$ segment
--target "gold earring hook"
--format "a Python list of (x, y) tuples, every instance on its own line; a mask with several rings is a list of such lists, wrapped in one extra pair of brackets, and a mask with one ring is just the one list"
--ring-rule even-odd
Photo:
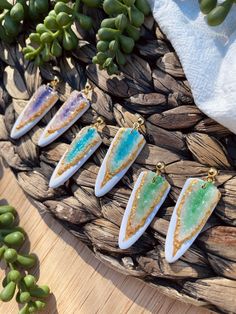
[(215, 178), (219, 173), (219, 172), (215, 167), (214, 169), (213, 167), (209, 169), (207, 178), (205, 179), (209, 182), (210, 182), (214, 183), (215, 182)]
[(55, 76), (53, 80), (49, 83), (46, 85), (48, 85), (55, 90), (59, 82), (59, 80), (57, 76)]
[(165, 168), (165, 163), (163, 162), (159, 162), (157, 163), (155, 169), (156, 167), (156, 175), (153, 179), (153, 183), (155, 182), (158, 176), (159, 176), (164, 172)]
[[(220, 173), (219, 172), (216, 168), (213, 167), (209, 169), (207, 177), (206, 176), (205, 181), (209, 182), (214, 184), (216, 180), (215, 181), (216, 176)], [(201, 187), (204, 188), (206, 187), (206, 183)]]
[(93, 125), (98, 131), (100, 127), (101, 126), (103, 125), (104, 127), (106, 124), (103, 117), (99, 116), (96, 121)]
[(92, 86), (88, 83), (90, 82), (87, 82), (84, 89), (82, 91), (88, 99), (89, 100), (91, 100), (91, 96)]
[(165, 167), (165, 163), (163, 162), (158, 162), (156, 166), (156, 173), (159, 174), (160, 174), (164, 171)]
[(139, 130), (140, 127), (144, 124), (145, 120), (141, 117), (139, 117), (137, 121), (133, 123), (133, 130)]

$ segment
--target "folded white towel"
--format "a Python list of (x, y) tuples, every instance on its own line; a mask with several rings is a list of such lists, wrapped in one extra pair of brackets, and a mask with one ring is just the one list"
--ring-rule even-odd
[(187, 78), (190, 84), (196, 105), (207, 115), (232, 131), (236, 134), (236, 5), (234, 5), (226, 19), (220, 26), (214, 27), (208, 26), (206, 21), (204, 15), (200, 13), (199, 5), (197, 0), (149, 0), (153, 13), (155, 19), (172, 44), (175, 49), (184, 69)]

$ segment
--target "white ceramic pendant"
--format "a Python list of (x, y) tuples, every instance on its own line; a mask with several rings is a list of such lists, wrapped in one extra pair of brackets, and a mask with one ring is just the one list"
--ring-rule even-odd
[(11, 131), (11, 138), (15, 139), (19, 138), (25, 134), (37, 124), (42, 118), (53, 106), (57, 102), (58, 98), (58, 94), (54, 89), (47, 85), (41, 85), (36, 91), (33, 95), (28, 103), (17, 119)]
[(140, 134), (138, 130), (130, 128), (120, 128), (115, 136), (105, 157), (99, 170), (95, 185), (95, 194), (97, 197), (101, 197), (110, 191), (124, 175), (140, 153), (146, 142), (142, 134)]
[(67, 100), (60, 108), (44, 130), (37, 144), (42, 147), (47, 145), (51, 143), (67, 130), (87, 111), (90, 105), (89, 101), (83, 93), (84, 92), (73, 91), (70, 96)]
[(59, 186), (64, 184), (87, 160), (96, 150), (101, 144), (102, 140), (95, 126), (87, 126), (80, 131), (67, 150), (60, 160), (51, 177), (49, 185), (52, 188), (60, 187)]
[(212, 182), (208, 182), (198, 178), (189, 178), (185, 183), (178, 199), (172, 215), (167, 234), (165, 246), (165, 257), (168, 262), (172, 263), (179, 259), (192, 244), (199, 234), (219, 201), (221, 195), (218, 189)]
[(170, 190), (170, 186), (166, 179), (162, 176), (155, 173), (151, 171), (143, 171), (139, 176), (136, 182), (127, 205), (122, 221), (119, 234), (119, 247), (122, 249), (127, 249), (137, 241), (142, 235), (149, 225), (153, 219), (166, 198)]

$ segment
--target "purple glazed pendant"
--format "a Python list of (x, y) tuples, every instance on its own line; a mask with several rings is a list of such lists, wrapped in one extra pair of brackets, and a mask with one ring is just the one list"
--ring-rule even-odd
[(56, 139), (72, 126), (89, 108), (90, 102), (83, 92), (73, 91), (70, 96), (67, 100), (60, 108), (44, 130), (37, 144), (42, 147), (48, 145)]
[(51, 87), (47, 85), (41, 85), (33, 95), (28, 103), (17, 119), (11, 131), (11, 138), (15, 139), (19, 138), (25, 134), (36, 125), (49, 110), (54, 106), (58, 99), (58, 95), (56, 91)]

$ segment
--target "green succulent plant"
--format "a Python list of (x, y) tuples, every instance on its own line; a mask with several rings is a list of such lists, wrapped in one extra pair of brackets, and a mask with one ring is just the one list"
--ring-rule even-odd
[[(97, 54), (93, 59), (93, 63), (98, 64), (101, 69), (106, 69), (109, 75), (115, 74), (119, 74), (119, 66), (125, 65), (127, 55), (133, 51), (136, 42), (140, 36), (140, 28), (144, 22), (144, 17), (150, 13), (150, 8), (146, 0), (104, 0), (102, 6), (104, 11), (110, 17), (103, 20), (97, 34), (99, 39), (97, 43)], [(82, 0), (86, 3), (87, 0)]]
[(53, 10), (50, 10), (48, 14), (44, 19), (43, 23), (39, 23), (36, 27), (36, 31), (29, 35), (30, 44), (26, 46), (23, 50), (24, 55), (27, 60), (35, 60), (37, 65), (41, 65), (42, 63), (50, 61), (53, 57), (61, 57), (63, 50), (70, 51), (76, 48), (78, 44), (78, 39), (76, 35), (72, 29), (72, 24), (77, 20), (83, 29), (88, 30), (92, 27), (92, 19), (89, 17), (79, 12), (79, 2), (78, 0), (74, 3), (67, 3), (60, 1), (55, 3)]
[(14, 207), (7, 205), (3, 206), (0, 206), (0, 240), (1, 244), (0, 249), (0, 260), (4, 261), (6, 265), (6, 275), (2, 283), (3, 288), (0, 292), (0, 300), (4, 302), (10, 301), (16, 294), (16, 301), (23, 306), (19, 312), (19, 314), (24, 314), (35, 313), (41, 310), (46, 306), (46, 302), (42, 299), (46, 298), (50, 294), (50, 290), (48, 286), (38, 286), (35, 276), (29, 274), (29, 269), (36, 265), (37, 259), (34, 254), (21, 254), (19, 251), (21, 246), (24, 242), (26, 237), (25, 231), (15, 223), (16, 217), (16, 211)]
[(201, 12), (206, 15), (207, 19), (207, 23), (211, 26), (217, 26), (221, 24), (225, 19), (230, 11), (232, 7), (235, 2), (235, 0), (225, 0), (225, 1), (220, 3), (219, 4), (217, 0), (199, 0), (199, 4)]
[(5, 0), (0, 0), (0, 38), (4, 41), (10, 43), (14, 41), (21, 30), (23, 25), (24, 21), (33, 22), (40, 20), (48, 11), (49, 7), (49, 0), (16, 0), (13, 4)]
[(150, 9), (147, 0), (61, 0), (57, 1), (41, 0), (17, 0), (13, 5), (6, 0), (0, 0), (0, 38), (4, 41), (9, 42), (13, 42), (23, 27), (27, 23), (31, 26), (35, 25), (35, 31), (30, 34), (26, 46), (23, 51), (26, 60), (35, 60), (36, 65), (40, 65), (62, 55), (63, 51), (71, 51), (77, 48), (78, 44), (78, 39), (72, 27), (75, 22), (79, 23), (80, 27), (86, 30), (90, 30), (93, 25), (92, 18), (83, 13), (83, 6), (103, 10), (107, 16), (101, 23), (100, 28), (97, 33), (97, 53), (93, 60), (93, 62), (99, 65), (100, 69), (105, 69), (110, 75), (119, 73), (119, 66), (125, 65), (127, 55), (132, 53), (136, 42), (140, 36), (140, 28), (144, 22), (144, 17), (150, 13)]

